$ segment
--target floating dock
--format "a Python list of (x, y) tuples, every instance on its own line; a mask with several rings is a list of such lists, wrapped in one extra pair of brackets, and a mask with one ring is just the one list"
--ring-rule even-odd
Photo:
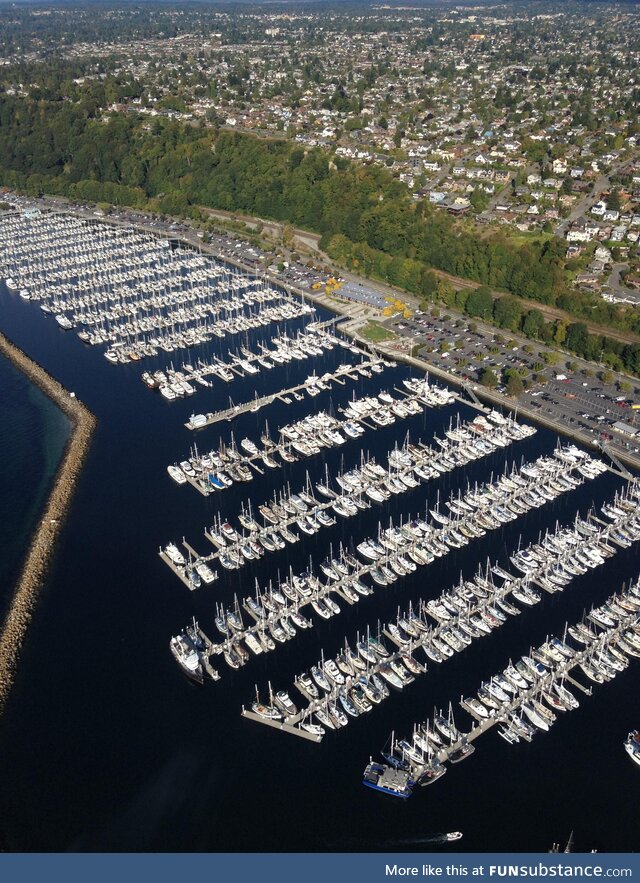
[[(262, 716), (247, 710), (243, 705), (241, 715), (246, 718), (287, 733), (318, 743), (322, 741), (322, 735), (311, 733), (298, 726), (295, 726), (288, 722), (273, 720)], [(296, 720), (301, 719), (298, 716)]]
[(355, 365), (341, 366), (332, 374), (324, 374), (317, 378), (308, 378), (304, 381), (296, 385), (237, 405), (233, 405), (228, 408), (198, 416), (205, 418), (204, 422), (200, 421), (194, 424), (194, 416), (183, 425), (188, 429), (196, 432), (220, 421), (230, 421), (243, 414), (250, 412), (256, 412), (262, 408), (273, 403), (277, 399), (281, 401), (286, 397), (301, 392), (307, 391), (311, 388), (318, 388), (317, 380), (326, 383), (334, 382), (343, 383), (343, 378), (348, 377), (355, 380), (360, 373), (360, 369), (368, 370), (372, 365), (383, 365), (383, 360), (376, 358), (370, 358), (369, 361)]
[[(445, 449), (429, 448), (420, 442), (414, 447), (423, 453), (413, 455), (414, 465), (435, 468), (446, 456), (455, 457), (458, 451), (462, 450), (467, 443), (465, 440), (453, 441), (448, 441), (449, 447)], [(332, 508), (336, 502), (350, 498), (352, 494), (345, 492), (328, 501), (320, 502), (311, 494), (314, 500), (314, 506), (306, 510), (306, 514), (323, 512)], [(298, 511), (279, 520), (277, 527), (288, 529), (295, 526), (299, 520), (305, 516), (304, 512)], [(216, 551), (207, 556), (202, 556), (196, 559), (208, 563), (219, 559), (221, 552), (210, 532), (205, 530), (205, 536), (210, 543), (215, 546)], [(367, 482), (369, 489), (381, 488), (388, 477), (386, 471), (384, 475), (376, 478), (367, 475)], [(245, 535), (243, 531), (241, 543), (237, 544), (237, 549), (243, 544), (255, 538), (256, 534)], [(491, 441), (493, 435), (500, 433), (501, 427), (495, 427), (494, 431), (489, 431), (484, 435), (484, 439)], [(201, 486), (193, 477), (186, 476), (188, 481), (202, 493), (206, 495)], [(476, 451), (475, 461), (494, 451), (486, 451), (482, 453)], [(402, 469), (394, 466), (393, 473), (394, 477), (402, 474)], [(276, 527), (274, 525), (268, 525), (262, 530), (268, 533)], [(193, 550), (183, 541), (184, 545), (191, 554)], [(372, 504), (367, 500), (363, 500), (367, 508)], [(566, 469), (560, 462), (557, 470)], [(404, 486), (404, 492), (410, 490), (410, 486)], [(461, 429), (465, 430), (467, 425), (463, 424)], [(253, 463), (254, 468), (258, 468), (257, 464)]]

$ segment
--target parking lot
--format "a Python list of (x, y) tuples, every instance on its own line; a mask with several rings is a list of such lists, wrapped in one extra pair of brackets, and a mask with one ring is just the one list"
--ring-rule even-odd
[[(561, 354), (561, 360), (552, 365), (545, 363), (549, 349), (542, 345), (464, 318), (437, 317), (418, 311), (410, 319), (389, 318), (384, 324), (401, 336), (411, 338), (418, 346), (413, 349), (415, 354), (462, 381), (468, 381), (472, 388), (480, 387), (480, 379), (484, 369), (491, 369), (498, 381), (496, 393), (507, 394), (503, 373), (510, 369), (518, 372), (526, 388), (517, 398), (518, 406), (588, 441), (607, 444), (612, 451), (632, 456), (640, 454), (640, 412), (632, 407), (640, 402), (640, 381), (612, 374), (611, 380), (601, 378), (602, 370), (578, 359)], [(622, 432), (613, 427), (618, 422), (630, 427), (630, 433)]]

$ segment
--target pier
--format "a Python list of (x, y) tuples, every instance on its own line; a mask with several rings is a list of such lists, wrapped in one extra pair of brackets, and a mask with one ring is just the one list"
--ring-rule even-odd
[[(234, 439), (228, 447), (221, 445), (219, 451), (213, 450), (202, 456), (192, 452), (184, 469), (176, 463), (167, 467), (168, 472), (177, 471), (179, 483), (189, 483), (205, 496), (228, 486), (223, 482), (212, 483), (211, 475), (215, 476), (215, 470), (224, 470), (233, 481), (245, 481), (251, 478), (249, 467), (261, 458), (269, 468), (279, 468), (282, 464), (274, 460), (270, 465), (264, 458), (278, 452), (283, 461), (290, 462), (318, 454), (324, 448), (331, 448), (362, 435), (365, 426), (374, 429), (393, 424), (397, 420), (417, 415), (425, 408), (446, 406), (454, 401), (453, 396), (444, 389), (416, 381), (403, 399), (395, 399), (383, 390), (377, 397), (367, 395), (361, 399), (355, 399), (339, 409), (343, 416), (342, 420), (323, 411), (308, 415), (295, 423), (279, 428), (281, 442), (274, 442), (266, 432), (261, 436), (262, 451), (248, 438), (239, 443), (248, 453), (242, 454), (237, 450)], [(478, 436), (474, 443), (481, 444), (484, 430), (494, 427), (509, 429), (517, 426), (521, 437), (534, 433), (535, 429), (504, 418), (496, 412), (491, 412), (488, 419), (478, 415), (469, 425)]]
[(193, 591), (196, 587), (187, 575), (185, 567), (176, 565), (161, 548), (159, 555), (161, 559), (173, 572), (190, 591)]
[[(524, 703), (533, 699), (557, 680), (566, 680), (588, 697), (592, 692), (569, 675), (581, 663), (588, 661), (597, 650), (604, 649), (624, 632), (640, 622), (640, 614), (636, 612), (620, 618), (617, 625), (600, 633), (584, 650), (576, 651), (574, 656), (561, 663), (554, 666), (551, 661), (546, 662), (547, 671), (526, 689), (518, 689), (512, 701), (497, 710), (489, 709), (489, 717), (483, 719), (470, 707), (465, 703), (461, 703), (466, 711), (474, 718), (474, 723), (470, 731), (460, 735), (458, 739), (435, 755), (436, 763), (445, 763), (455, 754), (474, 742), (496, 725), (508, 723), (510, 716), (519, 711)], [(411, 764), (417, 781), (428, 768), (428, 763), (423, 766)], [(549, 709), (550, 714), (549, 727), (555, 720), (555, 714)], [(566, 706), (565, 711), (572, 710)]]
[[(243, 705), (241, 715), (246, 718), (274, 728), (280, 731), (301, 737), (310, 741), (318, 743), (322, 740), (322, 735), (311, 733), (298, 726), (295, 726), (293, 723), (269, 719), (245, 709)], [(294, 720), (298, 721), (302, 718), (299, 716)]]
[(383, 359), (374, 358), (356, 365), (342, 365), (332, 374), (324, 374), (316, 379), (313, 375), (297, 385), (237, 405), (233, 405), (228, 408), (198, 416), (205, 420), (194, 423), (194, 416), (184, 424), (186, 428), (193, 431), (205, 428), (215, 423), (223, 421), (230, 421), (245, 413), (257, 411), (263, 407), (272, 403), (277, 399), (281, 401), (287, 396), (306, 391), (312, 388), (318, 389), (318, 381), (327, 384), (334, 381), (340, 383), (344, 377), (354, 378), (358, 376), (362, 368), (368, 369), (375, 365), (383, 365)]
[[(130, 364), (163, 351), (170, 353), (219, 338), (313, 314), (315, 307), (260, 278), (239, 273), (236, 268), (204, 257), (192, 249), (170, 248), (167, 241), (138, 232), (128, 226), (124, 229), (55, 214), (34, 216), (7, 216), (2, 232), (3, 243), (10, 239), (12, 247), (10, 259), (3, 262), (3, 274), (12, 279), (24, 299), (35, 302), (65, 330), (80, 329), (78, 335), (85, 344), (108, 347), (104, 354), (111, 364)], [(56, 287), (51, 286), (41, 259), (43, 250), (61, 266)], [(87, 259), (79, 260), (79, 245)]]

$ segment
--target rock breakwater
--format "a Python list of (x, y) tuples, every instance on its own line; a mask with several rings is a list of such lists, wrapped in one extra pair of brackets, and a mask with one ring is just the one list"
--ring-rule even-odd
[(72, 423), (72, 430), (57, 470), (49, 496), (36, 528), (14, 591), (8, 613), (0, 634), (0, 713), (4, 707), (14, 680), (19, 656), (53, 552), (62, 529), (89, 449), (96, 422), (95, 418), (84, 405), (41, 367), (34, 362), (19, 348), (0, 333), (0, 354), (8, 359), (33, 383), (62, 410)]

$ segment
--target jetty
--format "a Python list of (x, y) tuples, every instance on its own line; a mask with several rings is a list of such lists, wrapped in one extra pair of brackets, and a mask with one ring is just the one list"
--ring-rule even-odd
[(66, 519), (89, 449), (96, 421), (90, 411), (71, 393), (41, 367), (34, 362), (19, 348), (0, 333), (0, 354), (11, 362), (50, 399), (55, 403), (71, 422), (71, 432), (57, 470), (48, 499), (35, 531), (14, 591), (9, 610), (0, 634), (0, 712), (7, 701), (13, 682), (20, 650), (25, 638), (47, 570)]

